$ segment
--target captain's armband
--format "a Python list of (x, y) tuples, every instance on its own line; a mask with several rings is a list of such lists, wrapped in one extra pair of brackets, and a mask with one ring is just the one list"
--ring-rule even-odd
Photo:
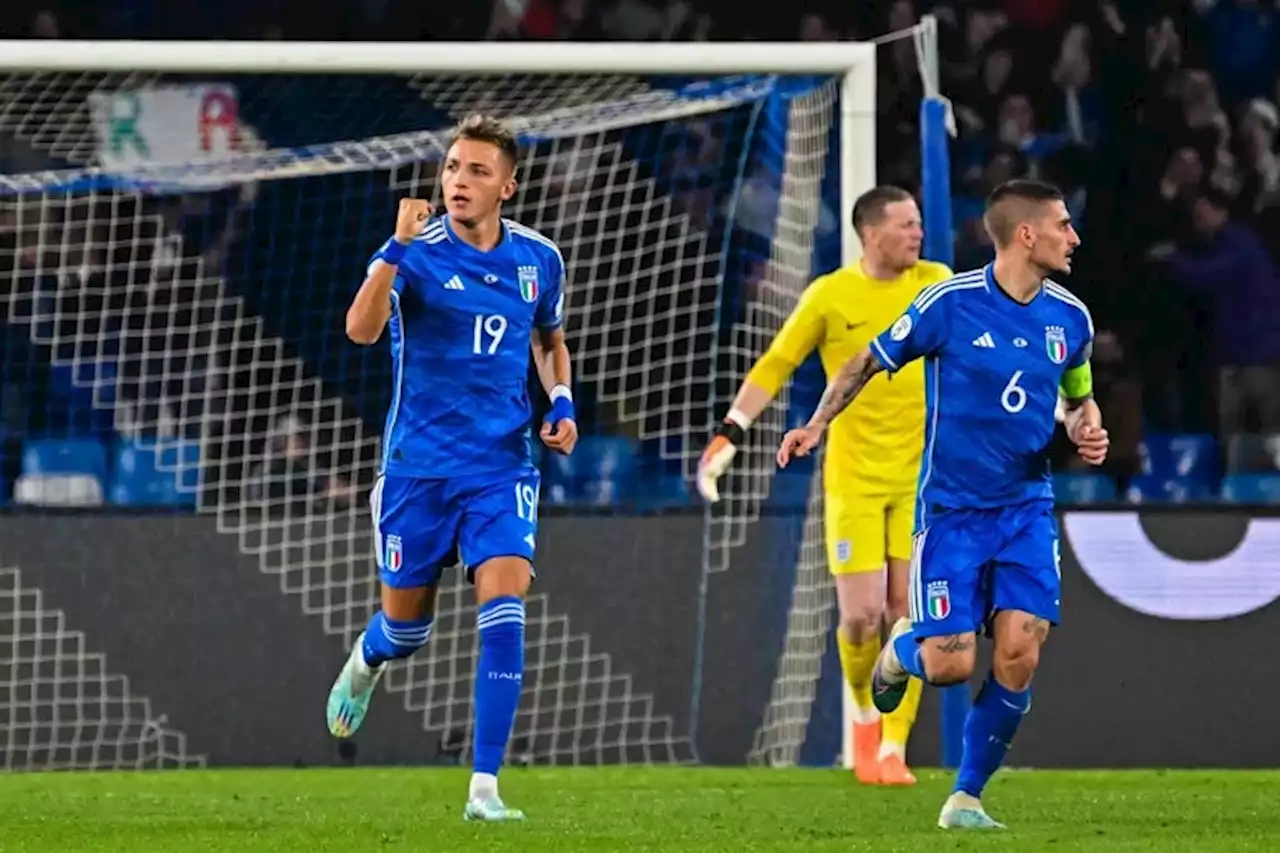
[(1091, 397), (1093, 393), (1093, 387), (1091, 367), (1089, 361), (1078, 366), (1067, 369), (1063, 374), (1060, 383), (1060, 387), (1063, 397), (1069, 401), (1079, 401)]

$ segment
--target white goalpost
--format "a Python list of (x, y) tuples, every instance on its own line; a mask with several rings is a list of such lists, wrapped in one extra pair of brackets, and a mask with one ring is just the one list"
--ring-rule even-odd
[[(346, 351), (332, 321), (352, 279), (390, 228), (396, 196), (431, 194), (451, 122), (471, 111), (496, 112), (523, 135), (522, 184), (507, 214), (558, 241), (568, 264), (567, 329), (579, 382), (614, 432), (651, 451), (674, 479), (690, 482), (697, 457), (732, 393), (815, 275), (824, 246), (849, 265), (861, 252), (849, 215), (854, 199), (876, 184), (876, 45), (864, 43), (506, 43), (106, 42), (0, 40), (0, 134), (24, 166), (0, 175), (1, 311), (129, 448), (170, 480), (176, 499), (209, 516), (329, 633), (351, 642), (377, 601), (366, 503), (385, 405), (378, 364)], [(697, 761), (697, 721), (708, 702), (695, 665), (692, 708), (673, 707), (636, 680), (554, 601), (538, 593), (528, 607), (529, 676), (514, 738), (531, 762)], [(835, 609), (823, 548), (821, 476), (813, 477), (799, 537), (784, 646), (750, 760), (770, 765), (798, 764)], [(165, 766), (200, 761), (172, 738), (125, 687), (73, 718), (37, 713), (4, 752), (3, 767)], [(430, 731), (468, 730), (475, 648), (470, 591), (451, 575), (440, 595), (436, 634), (420, 656), (388, 673), (384, 702), (404, 702)], [(789, 391), (755, 425), (716, 506), (705, 508), (702, 614), (712, 576), (732, 570), (774, 483), (773, 453), (785, 429)], [(89, 677), (59, 656), (89, 654), (79, 645), (0, 638), (0, 713), (17, 702), (19, 681)], [(325, 485), (318, 495), (277, 490), (271, 472), (298, 459)], [(125, 754), (100, 749), (139, 733), (154, 739)], [(0, 599), (20, 622), (24, 598)], [(575, 499), (543, 488), (551, 502)]]

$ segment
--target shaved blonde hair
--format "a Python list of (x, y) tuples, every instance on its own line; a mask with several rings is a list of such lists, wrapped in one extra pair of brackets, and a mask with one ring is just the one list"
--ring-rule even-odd
[(996, 247), (1006, 246), (1011, 242), (1018, 227), (1036, 219), (1041, 215), (1046, 204), (1063, 200), (1063, 195), (1057, 187), (1041, 181), (1019, 179), (1006, 182), (997, 187), (988, 197), (983, 218), (984, 226)]

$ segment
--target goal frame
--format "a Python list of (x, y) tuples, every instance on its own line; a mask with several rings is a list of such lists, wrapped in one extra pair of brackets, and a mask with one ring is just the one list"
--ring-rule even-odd
[[(0, 40), (0, 72), (88, 72), (350, 74), (416, 75), (422, 73), (492, 75), (519, 73), (560, 74), (684, 74), (716, 76), (739, 74), (823, 75), (840, 76), (839, 139), (841, 263), (846, 266), (856, 263), (862, 254), (850, 213), (856, 198), (876, 185), (876, 44), (868, 42), (796, 43), (786, 42), (712, 43), (572, 42), (356, 42), (140, 40)], [(845, 768), (852, 768), (852, 694), (843, 683), (841, 761)], [(704, 556), (702, 588), (710, 568)]]
[(316, 42), (137, 40), (0, 40), (0, 72), (76, 72), (270, 73), (493, 74), (517, 73), (570, 74), (704, 74), (712, 77), (736, 73), (841, 75), (839, 143), (842, 264), (854, 263), (861, 255), (850, 215), (854, 199), (876, 185), (876, 45), (868, 42), (802, 43), (772, 42), (728, 43), (550, 42)]

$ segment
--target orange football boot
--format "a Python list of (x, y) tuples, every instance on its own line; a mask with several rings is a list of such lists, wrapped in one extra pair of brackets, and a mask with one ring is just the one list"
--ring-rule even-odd
[(881, 738), (881, 725), (879, 720), (873, 723), (855, 724), (853, 733), (854, 771), (859, 783), (871, 785), (880, 783), (880, 762), (878, 756)]
[(879, 784), (891, 786), (908, 786), (916, 784), (917, 780), (906, 764), (904, 759), (896, 754), (891, 754), (879, 760), (880, 777)]

